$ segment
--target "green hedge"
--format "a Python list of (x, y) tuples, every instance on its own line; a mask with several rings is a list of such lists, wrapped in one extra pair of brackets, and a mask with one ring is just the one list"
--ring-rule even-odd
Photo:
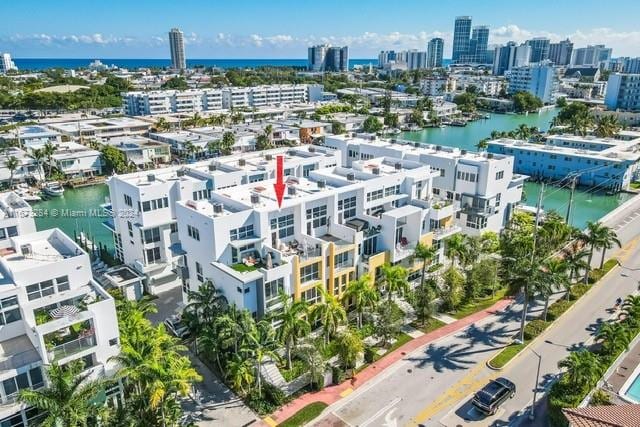
[(315, 402), (306, 406), (301, 409), (294, 415), (278, 425), (278, 427), (297, 427), (305, 425), (314, 419), (321, 414), (324, 409), (329, 405), (323, 402)]
[(573, 305), (573, 301), (569, 301), (562, 299), (555, 302), (549, 306), (547, 316), (547, 320), (552, 321), (560, 317), (563, 313), (567, 311), (570, 306)]
[(550, 322), (546, 322), (541, 319), (535, 319), (526, 324), (524, 330), (524, 337), (526, 341), (533, 339), (539, 335), (549, 326)]
[(591, 287), (590, 285), (586, 284), (582, 283), (584, 284), (577, 284), (572, 286), (570, 290), (570, 300), (576, 300), (583, 296)]

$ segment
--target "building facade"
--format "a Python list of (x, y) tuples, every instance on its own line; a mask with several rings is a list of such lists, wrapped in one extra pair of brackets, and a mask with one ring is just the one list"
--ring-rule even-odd
[(574, 49), (571, 64), (574, 66), (586, 66), (599, 67), (601, 63), (609, 61), (611, 59), (612, 49), (608, 48), (603, 45), (588, 45), (587, 47)]
[(455, 63), (463, 61), (465, 55), (468, 55), (470, 43), (472, 20), (471, 16), (460, 16), (455, 18), (452, 54), (452, 61)]
[(529, 62), (532, 63), (539, 63), (545, 61), (549, 59), (550, 44), (550, 40), (543, 37), (535, 38), (526, 41), (526, 44), (531, 47)]
[(326, 45), (319, 45), (308, 47), (308, 70), (316, 72), (345, 72), (349, 70), (349, 57), (348, 46), (336, 47), (324, 44)]
[(18, 70), (9, 53), (4, 53), (0, 54), (0, 73), (4, 74), (10, 71), (14, 70)]
[(557, 84), (556, 70), (551, 65), (543, 63), (539, 63), (523, 67), (515, 67), (511, 69), (507, 77), (508, 83), (508, 92), (512, 94), (518, 92), (523, 91), (528, 92), (541, 99), (543, 103), (548, 104), (554, 102), (554, 94)]
[(183, 32), (176, 28), (172, 28), (168, 34), (169, 36), (169, 43), (171, 59), (171, 68), (177, 70), (182, 70), (186, 69), (186, 61), (184, 45), (184, 41)]
[(605, 104), (609, 110), (619, 110), (635, 112), (640, 111), (640, 74), (628, 74), (612, 73), (609, 77), (605, 97)]
[(565, 66), (569, 65), (571, 62), (573, 47), (573, 43), (568, 39), (555, 43), (551, 43), (549, 47), (549, 59), (554, 65)]
[(441, 68), (442, 66), (443, 55), (444, 47), (444, 40), (441, 38), (433, 38), (428, 42), (427, 49), (427, 68)]

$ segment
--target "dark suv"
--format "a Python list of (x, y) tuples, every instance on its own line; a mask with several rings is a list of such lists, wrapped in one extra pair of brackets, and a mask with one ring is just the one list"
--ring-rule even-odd
[(516, 391), (516, 387), (514, 383), (504, 378), (500, 377), (493, 380), (474, 395), (472, 403), (478, 410), (488, 415), (494, 415), (499, 407), (508, 399), (513, 397)]

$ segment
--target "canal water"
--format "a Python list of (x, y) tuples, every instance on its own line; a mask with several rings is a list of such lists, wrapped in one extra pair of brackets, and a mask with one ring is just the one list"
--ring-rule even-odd
[[(95, 214), (108, 195), (108, 189), (105, 184), (66, 190), (63, 197), (54, 198), (33, 204), (36, 211), (36, 225), (39, 230), (58, 227), (71, 236), (77, 233), (83, 232), (96, 242), (100, 242), (112, 250), (113, 244), (111, 233), (101, 223), (106, 219)], [(520, 115), (508, 115), (492, 114), (490, 118), (473, 122), (464, 127), (431, 128), (416, 132), (403, 132), (399, 137), (403, 139), (439, 145), (453, 146), (472, 151), (476, 150), (475, 145), (481, 139), (489, 136), (493, 130), (504, 131), (512, 130), (522, 123), (539, 128), (545, 132), (558, 110), (552, 109), (538, 114)], [(585, 189), (576, 189), (570, 224), (583, 229), (587, 221), (596, 221), (631, 197), (629, 194), (608, 195), (601, 193), (595, 194)], [(547, 211), (555, 210), (564, 216), (568, 205), (570, 191), (565, 188), (551, 187), (547, 186), (543, 198), (543, 209)], [(535, 206), (538, 196), (540, 183), (525, 183), (524, 194), (524, 203), (529, 206)], [(62, 215), (62, 212), (81, 212), (77, 215)]]

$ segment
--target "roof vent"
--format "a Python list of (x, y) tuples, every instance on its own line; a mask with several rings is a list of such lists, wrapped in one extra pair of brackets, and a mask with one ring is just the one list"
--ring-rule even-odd
[(487, 158), (489, 159), (493, 159), (494, 157), (493, 153), (487, 153)]
[(321, 180), (317, 181), (317, 187), (320, 188), (325, 188), (326, 186), (326, 181), (324, 180)]
[(259, 202), (259, 195), (257, 194), (251, 194), (250, 199), (251, 203), (254, 205), (258, 204)]
[(395, 170), (401, 170), (402, 168), (402, 164), (400, 162), (396, 162), (394, 165)]
[(295, 195), (296, 195), (296, 187), (294, 186), (290, 186), (286, 188), (288, 188), (288, 194), (292, 196)]
[(266, 154), (265, 157), (266, 160), (272, 160), (273, 158), (274, 157), (270, 154)]
[(347, 177), (347, 180), (351, 181), (355, 181), (355, 174), (353, 173), (348, 173), (346, 177)]
[(461, 150), (461, 155), (466, 155), (467, 154), (467, 150)]
[(29, 243), (20, 246), (21, 254), (26, 257), (32, 255), (32, 245)]
[(414, 146), (415, 148), (419, 148), (421, 145), (421, 143), (419, 142), (414, 142)]
[(398, 141), (394, 138), (392, 138), (391, 140), (390, 138), (390, 143), (393, 144), (394, 144)]
[(213, 205), (213, 210), (215, 214), (221, 214), (223, 213), (223, 209), (224, 207), (222, 203), (216, 203), (214, 204)]
[(436, 145), (435, 150), (436, 151), (440, 151), (442, 150), (442, 146), (438, 145)]
[(311, 145), (308, 147), (308, 151), (313, 153), (314, 152), (316, 151), (315, 147)]
[(154, 182), (155, 180), (155, 175), (153, 174), (148, 174), (147, 177), (148, 182)]
[(246, 164), (246, 160), (242, 158), (238, 160), (238, 165), (241, 166), (245, 166)]
[(372, 173), (376, 175), (380, 175), (380, 169), (379, 167), (375, 167), (372, 169)]
[(213, 163), (208, 165), (208, 170), (211, 171), (216, 171), (217, 169), (217, 165)]
[[(180, 169), (176, 171), (176, 175), (179, 177), (183, 177), (185, 175), (185, 171), (184, 169)], [(148, 179), (151, 181), (152, 181), (152, 179)]]

